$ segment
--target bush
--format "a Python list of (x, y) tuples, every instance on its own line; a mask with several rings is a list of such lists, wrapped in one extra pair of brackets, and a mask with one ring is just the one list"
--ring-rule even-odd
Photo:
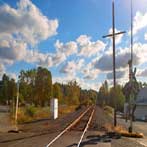
[(109, 106), (105, 106), (104, 109), (105, 112), (109, 115), (113, 115), (114, 111), (114, 109), (113, 108)]
[(35, 115), (36, 111), (35, 107), (32, 105), (30, 107), (29, 105), (26, 109), (26, 113), (25, 111), (26, 115), (27, 115), (31, 117), (33, 117)]

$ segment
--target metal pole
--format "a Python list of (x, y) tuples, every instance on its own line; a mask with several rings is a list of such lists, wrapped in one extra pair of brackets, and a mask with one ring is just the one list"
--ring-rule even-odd
[[(113, 81), (114, 89), (115, 91), (116, 85), (116, 78), (115, 63), (115, 13), (114, 0), (112, 2), (112, 23), (113, 29), (112, 27), (113, 34), (112, 32), (113, 36)], [(114, 126), (118, 125), (117, 124), (116, 113), (116, 103), (115, 101), (114, 115)]]
[(18, 79), (17, 86), (17, 92), (16, 105), (15, 118), (15, 124), (17, 128), (17, 123), (18, 115), (18, 111), (19, 97), (19, 81)]

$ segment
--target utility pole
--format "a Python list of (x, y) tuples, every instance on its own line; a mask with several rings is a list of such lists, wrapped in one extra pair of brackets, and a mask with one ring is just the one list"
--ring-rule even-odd
[(133, 93), (132, 89), (133, 85), (133, 73), (134, 75), (133, 70), (133, 5), (132, 0), (131, 1), (131, 58), (129, 62), (129, 69), (130, 67), (129, 72), (129, 78), (131, 85), (131, 92), (129, 100), (130, 112), (129, 116), (130, 114), (130, 124), (129, 129), (128, 129), (130, 133), (132, 133), (133, 127), (133, 106), (132, 105)]
[[(116, 72), (115, 67), (116, 69), (115, 53), (115, 37), (118, 35), (126, 33), (125, 31), (120, 32), (116, 33), (115, 32), (115, 9), (114, 0), (112, 0), (112, 34), (108, 34), (108, 35), (102, 37), (105, 38), (112, 37), (113, 49), (113, 81), (114, 91), (116, 87)], [(115, 101), (114, 115), (114, 126), (118, 125), (117, 124), (116, 113), (116, 103)]]

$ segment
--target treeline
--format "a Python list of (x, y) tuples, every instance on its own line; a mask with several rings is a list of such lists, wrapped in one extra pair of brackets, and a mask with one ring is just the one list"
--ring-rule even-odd
[(22, 70), (19, 75), (19, 80), (18, 85), (15, 80), (10, 78), (5, 73), (3, 76), (1, 81), (0, 82), (0, 103), (3, 104), (10, 104), (15, 102), (17, 94), (17, 88), (19, 84), (19, 95), (20, 104), (23, 105), (28, 104), (32, 104), (36, 106), (43, 106), (48, 105), (50, 104), (50, 100), (52, 97), (60, 99), (59, 100), (59, 104), (77, 105), (81, 104), (82, 105), (86, 105), (94, 103), (96, 101), (97, 93), (96, 91), (92, 90), (82, 90), (80, 86), (78, 85), (76, 81), (70, 81), (70, 82), (66, 84), (56, 83), (52, 84), (52, 75), (50, 71), (45, 68), (39, 67), (37, 69), (33, 69), (29, 70), (26, 71)]
[(105, 81), (100, 88), (98, 93), (97, 104), (102, 105), (100, 106), (108, 105), (116, 108), (117, 110), (122, 111), (124, 106), (125, 101), (126, 102), (130, 102), (128, 101), (132, 99), (136, 100), (137, 96), (138, 93), (141, 88), (146, 87), (147, 87), (147, 83), (137, 82), (138, 81), (133, 81), (132, 84), (129, 82), (127, 82), (124, 86), (116, 85), (115, 90), (114, 87), (110, 88), (108, 88), (108, 84), (107, 81)]

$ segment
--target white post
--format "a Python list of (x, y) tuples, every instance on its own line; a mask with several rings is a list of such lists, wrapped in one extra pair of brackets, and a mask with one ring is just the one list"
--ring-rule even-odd
[(52, 100), (51, 98), (51, 103), (50, 107), (52, 108), (50, 108), (51, 112), (51, 116), (53, 119), (57, 119), (58, 117), (58, 99), (57, 98), (53, 98)]

